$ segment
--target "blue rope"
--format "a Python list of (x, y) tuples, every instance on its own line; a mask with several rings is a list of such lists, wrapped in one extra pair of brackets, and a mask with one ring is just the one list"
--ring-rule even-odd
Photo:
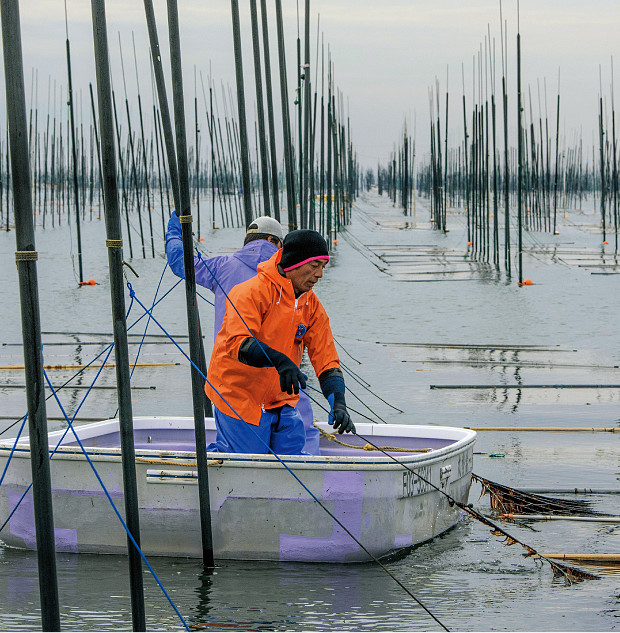
[(186, 631), (190, 631), (189, 627), (169, 595), (166, 591), (158, 577), (131, 533), (113, 501), (105, 485), (90, 458), (62, 405), (51, 383), (47, 374), (44, 369), (44, 374), (47, 382), (75, 438), (107, 498), (132, 543), (140, 555), (155, 580), (173, 608), (184, 626)]
[[(130, 373), (130, 381), (133, 376), (144, 342), (147, 333), (151, 318), (151, 316), (149, 315), (140, 343), (132, 369)], [(157, 296), (163, 280), (164, 275), (168, 266), (167, 262), (163, 270), (157, 287), (155, 293), (152, 304), (151, 311), (156, 304)], [(133, 296), (131, 299), (133, 305)]]
[[(80, 403), (72, 419), (73, 422), (77, 414), (82, 405), (91, 391), (106, 363), (111, 353), (113, 345), (109, 347), (109, 351), (84, 397)], [(32, 481), (11, 511), (9, 515), (0, 528), (0, 532), (4, 529), (32, 487)], [(68, 433), (71, 423), (69, 425), (58, 442), (51, 454), (50, 459), (53, 457), (61, 443)], [(52, 387), (52, 393), (49, 397), (55, 397), (58, 401), (57, 392)], [(14, 451), (13, 449), (4, 471), (7, 469)], [(26, 418), (28, 414), (25, 415), (24, 422)], [(45, 374), (46, 380), (47, 378), (47, 374)]]
[[(27, 413), (24, 417), (18, 433), (15, 439), (15, 441), (8, 458), (4, 469), (1, 477), (0, 478), (0, 486), (1, 486), (10, 463), (23, 429), (28, 416)], [(0, 527), (0, 532), (2, 529)]]
[[(129, 530), (112, 499), (73, 426), (76, 416), (92, 390), (111, 354), (115, 343), (112, 343), (86, 366), (90, 365), (108, 349), (107, 354), (85, 395), (79, 404), (71, 420), (62, 405), (45, 369), (44, 375), (48, 385), (68, 424), (68, 428), (64, 432), (50, 456), (51, 460), (70, 429), (93, 471), (111, 505), (133, 544), (136, 548), (155, 580), (182, 622), (186, 631), (190, 630), (187, 624), (167, 592)], [(2, 531), (33, 486), (31, 482), (5, 521), (0, 528), (0, 532)], [(10, 454), (0, 481), (1, 485), (27, 418), (28, 414), (25, 414), (20, 430)], [(127, 319), (132, 309), (135, 295), (130, 294), (131, 302), (126, 314)], [(142, 315), (131, 327), (139, 322), (146, 315)], [(160, 280), (155, 297), (161, 284)], [(151, 309), (155, 307), (155, 301)]]
[(214, 307), (215, 306), (214, 302), (211, 301), (202, 295), (200, 292), (196, 291), (196, 294), (202, 299), (209, 304)]

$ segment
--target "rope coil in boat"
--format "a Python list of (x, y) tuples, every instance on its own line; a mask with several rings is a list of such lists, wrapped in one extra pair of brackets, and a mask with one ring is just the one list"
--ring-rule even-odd
[(329, 440), (345, 447), (355, 449), (367, 451), (386, 451), (395, 452), (418, 453), (427, 453), (433, 450), (430, 448), (420, 448), (416, 449), (412, 448), (406, 448), (394, 446), (390, 446), (376, 447), (369, 443), (362, 446), (349, 444), (337, 439), (336, 435), (332, 433), (329, 433), (320, 428), (318, 425), (314, 424), (315, 428), (319, 430), (321, 436)]

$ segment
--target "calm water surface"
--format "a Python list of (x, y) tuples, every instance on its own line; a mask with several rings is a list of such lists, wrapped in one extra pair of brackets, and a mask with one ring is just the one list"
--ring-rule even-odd
[[(417, 201), (416, 216), (407, 217), (373, 193), (359, 200), (349, 232), (338, 236), (333, 259), (317, 291), (328, 311), (348, 375), (346, 384), (373, 412), (348, 395), (349, 406), (376, 419), (393, 422), (485, 427), (617, 427), (620, 413), (618, 388), (578, 388), (531, 389), (527, 385), (620, 385), (619, 277), (614, 272), (613, 236), (604, 252), (594, 213), (573, 212), (557, 236), (525, 232), (524, 269), (535, 285), (523, 289), (488, 267), (467, 260), (464, 218), (450, 213), (447, 236), (431, 230), (424, 201)], [(152, 566), (188, 624), (203, 630), (440, 630), (438, 625), (377, 566), (370, 564), (346, 566), (256, 562), (223, 562), (206, 575), (197, 560), (151, 559)], [(597, 570), (601, 579), (569, 586), (553, 576), (548, 566), (524, 558), (520, 546), (505, 547), (482, 525), (465, 518), (455, 529), (386, 566), (440, 621), (452, 630), (605, 631), (620, 629), (620, 576), (614, 568)], [(76, 240), (68, 226), (36, 230), (45, 363), (57, 365), (88, 363), (111, 339), (108, 275), (103, 221), (93, 220), (82, 225), (85, 277), (97, 279), (98, 286), (77, 288)], [(514, 487), (619, 489), (619, 434), (480, 431), (473, 466), (475, 473)], [(127, 562), (125, 557), (58, 554), (62, 630), (131, 630)], [(192, 415), (189, 369), (174, 346), (161, 340), (142, 346), (139, 362), (180, 363), (174, 366), (137, 368), (133, 379), (135, 415)], [(38, 630), (40, 623), (36, 554), (0, 547), (0, 630)], [(509, 527), (510, 532), (543, 553), (620, 553), (620, 526), (557, 521)], [(0, 234), (2, 344), (0, 366), (23, 365), (13, 231)], [(25, 411), (24, 373), (4, 370), (0, 379), (0, 431), (8, 427)], [(182, 625), (156, 583), (145, 574), (147, 627), (158, 630), (180, 630)], [(150, 306), (165, 264), (160, 247), (157, 258), (131, 260), (139, 278), (127, 273), (139, 300)], [(187, 331), (183, 285), (179, 285), (157, 308), (157, 318), (171, 334), (181, 335)], [(243, 231), (203, 226), (203, 249), (210, 254), (239, 248)], [(114, 391), (97, 389), (80, 408), (78, 417), (109, 417), (117, 411)], [(599, 494), (589, 497), (600, 512), (620, 514), (619, 495)], [(63, 408), (73, 415), (85, 394), (85, 389), (62, 389)], [(62, 427), (60, 408), (50, 400), (47, 409), (50, 429)], [(212, 307), (200, 302), (204, 333), (212, 331)], [(475, 486), (470, 499), (483, 514), (491, 511)], [(52, 383), (62, 385), (76, 370), (51, 371)], [(443, 389), (435, 387), (493, 384), (497, 389)], [(104, 370), (97, 385), (114, 385), (114, 371)], [(167, 270), (158, 297), (177, 281)], [(89, 370), (74, 383), (88, 386), (96, 373)], [(129, 322), (143, 314), (134, 302)], [(131, 332), (144, 333), (144, 320)], [(152, 323), (148, 333), (162, 334)]]

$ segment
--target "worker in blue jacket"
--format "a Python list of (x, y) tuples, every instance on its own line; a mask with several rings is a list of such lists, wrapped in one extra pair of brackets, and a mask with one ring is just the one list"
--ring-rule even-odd
[[(234, 286), (255, 276), (259, 264), (271, 258), (274, 253), (282, 247), (283, 233), (280, 223), (268, 216), (262, 216), (255, 219), (248, 227), (243, 247), (230, 255), (215, 256), (208, 258), (194, 256), (196, 283), (214, 292), (214, 340), (220, 330), (227, 307), (227, 295)], [(166, 250), (167, 260), (172, 272), (180, 278), (185, 278), (180, 218), (176, 213), (172, 213), (168, 225), (166, 236)], [(301, 416), (306, 430), (306, 442), (303, 452), (314, 455), (319, 455), (319, 431), (313, 425), (314, 418), (310, 400), (305, 390), (301, 390), (297, 409)]]

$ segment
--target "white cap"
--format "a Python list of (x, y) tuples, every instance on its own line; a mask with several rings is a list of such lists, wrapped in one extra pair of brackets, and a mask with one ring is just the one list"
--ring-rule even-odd
[(270, 235), (275, 237), (282, 241), (283, 239), (283, 232), (280, 223), (273, 218), (266, 216), (262, 216), (253, 220), (249, 226), (246, 233), (248, 234), (255, 233), (260, 233)]

